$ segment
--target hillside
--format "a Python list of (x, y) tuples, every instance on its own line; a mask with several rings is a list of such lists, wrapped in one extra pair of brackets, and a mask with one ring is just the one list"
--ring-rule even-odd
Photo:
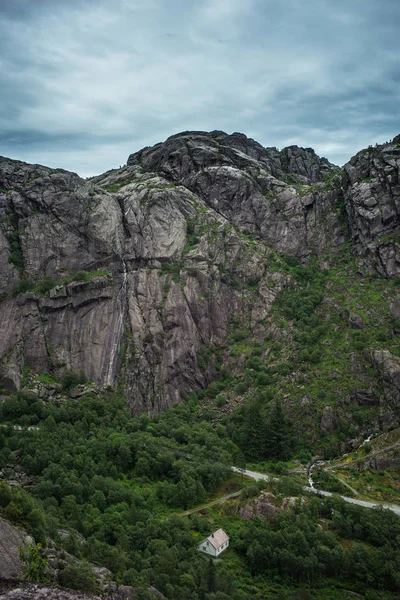
[[(2, 384), (9, 392), (19, 389), (27, 369), (60, 377), (66, 369), (80, 371), (99, 385), (120, 385), (133, 412), (154, 414), (218, 380), (229, 380), (229, 385), (215, 384), (210, 393), (233, 389), (244, 374), (246, 391), (257, 381), (262, 388), (272, 385), (295, 415), (307, 413), (311, 431), (319, 420), (327, 434), (334, 430), (337, 419), (355, 421), (348, 413), (367, 408), (372, 428), (395, 422), (398, 403), (396, 381), (399, 368), (396, 328), (400, 310), (396, 290), (400, 264), (397, 259), (400, 140), (360, 152), (341, 170), (311, 150), (292, 146), (281, 150), (266, 148), (240, 134), (186, 132), (130, 156), (126, 166), (87, 181), (69, 172), (0, 159), (1, 262), (0, 347)], [(340, 407), (338, 415), (331, 416), (332, 402)]]
[[(315, 487), (367, 500), (397, 502), (399, 488), (400, 336), (400, 139), (361, 151), (341, 169), (308, 148), (265, 148), (244, 134), (185, 132), (130, 156), (125, 166), (86, 181), (67, 171), (0, 158), (0, 479), (0, 517), (27, 531), (45, 550), (33, 545), (28, 580), (83, 589), (93, 594), (110, 589), (92, 571), (94, 565), (106, 570), (114, 588), (123, 583), (132, 597), (204, 600), (264, 598), (345, 598), (361, 590), (364, 598), (393, 599), (399, 591), (398, 517), (386, 511), (347, 506), (338, 499), (316, 499), (303, 488), (311, 472)], [(211, 565), (195, 550), (200, 539), (218, 526), (229, 530), (232, 544), (221, 564)], [(242, 469), (246, 465), (282, 478), (257, 485), (231, 472), (232, 464)], [(39, 560), (51, 570), (31, 571)], [(51, 593), (27, 586), (26, 594)]]

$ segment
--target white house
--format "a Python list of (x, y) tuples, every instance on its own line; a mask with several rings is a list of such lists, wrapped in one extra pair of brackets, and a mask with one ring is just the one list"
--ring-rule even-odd
[(215, 557), (219, 556), (222, 552), (228, 548), (229, 544), (229, 537), (222, 529), (218, 529), (207, 538), (201, 542), (198, 546), (198, 550), (207, 554), (211, 556)]

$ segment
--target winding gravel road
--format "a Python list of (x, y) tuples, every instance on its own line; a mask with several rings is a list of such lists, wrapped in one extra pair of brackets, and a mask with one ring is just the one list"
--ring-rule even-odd
[[(339, 496), (345, 501), (349, 503), (368, 508), (374, 508), (381, 507), (390, 510), (400, 517), (400, 506), (391, 504), (372, 502), (360, 500), (344, 496)], [(246, 475), (247, 476), (256, 480), (264, 480), (266, 481), (273, 480), (277, 481), (277, 478), (271, 478), (270, 476), (260, 473), (248, 470), (243, 470), (236, 467), (230, 467), (234, 472)], [(305, 491), (326, 497), (331, 497), (333, 493), (317, 489), (313, 487), (304, 486)]]

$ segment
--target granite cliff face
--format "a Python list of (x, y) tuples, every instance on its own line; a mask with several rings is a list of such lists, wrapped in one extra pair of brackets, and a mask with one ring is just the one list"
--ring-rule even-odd
[(40, 372), (84, 371), (89, 379), (101, 385), (122, 384), (133, 411), (155, 413), (179, 401), (182, 396), (204, 387), (219, 376), (216, 359), (201, 360), (204, 347), (225, 348), (231, 327), (247, 326), (255, 339), (263, 339), (269, 326), (266, 322), (273, 303), (290, 279), (275, 266), (278, 254), (293, 255), (304, 261), (313, 256), (325, 258), (348, 242), (363, 269), (389, 278), (400, 274), (398, 235), (400, 208), (400, 135), (392, 143), (362, 151), (340, 170), (312, 150), (292, 146), (284, 149), (266, 148), (243, 135), (217, 132), (186, 132), (130, 156), (125, 167), (85, 181), (70, 172), (0, 158), (0, 383), (9, 390), (19, 389), (25, 366)]
[(16, 580), (21, 578), (22, 574), (22, 568), (19, 553), (19, 548), (24, 544), (32, 540), (27, 534), (26, 532), (13, 526), (0, 517), (0, 554), (1, 558), (0, 567), (0, 581), (12, 579)]
[(398, 275), (400, 258), (398, 242), (400, 204), (400, 134), (390, 143), (383, 145), (369, 148), (359, 153), (344, 166), (343, 171), (342, 184), (348, 217), (352, 246), (357, 253), (374, 269), (383, 276), (390, 277)]

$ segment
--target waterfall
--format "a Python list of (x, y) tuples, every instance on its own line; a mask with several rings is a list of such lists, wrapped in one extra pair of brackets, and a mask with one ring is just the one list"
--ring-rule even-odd
[(373, 436), (373, 434), (371, 434), (362, 442), (361, 447), (368, 443), (369, 443)]
[(121, 340), (124, 330), (124, 324), (126, 309), (127, 283), (127, 270), (125, 260), (122, 258), (123, 274), (122, 283), (117, 295), (116, 306), (110, 327), (109, 335), (111, 339), (109, 350), (108, 363), (106, 368), (105, 385), (111, 385), (114, 383), (115, 375), (117, 367), (118, 355)]
[(317, 466), (321, 466), (327, 463), (325, 462), (327, 461), (318, 460), (311, 464), (308, 470), (308, 474), (307, 478), (308, 482), (308, 487), (312, 489), (316, 489), (314, 487), (312, 476), (313, 469)]

